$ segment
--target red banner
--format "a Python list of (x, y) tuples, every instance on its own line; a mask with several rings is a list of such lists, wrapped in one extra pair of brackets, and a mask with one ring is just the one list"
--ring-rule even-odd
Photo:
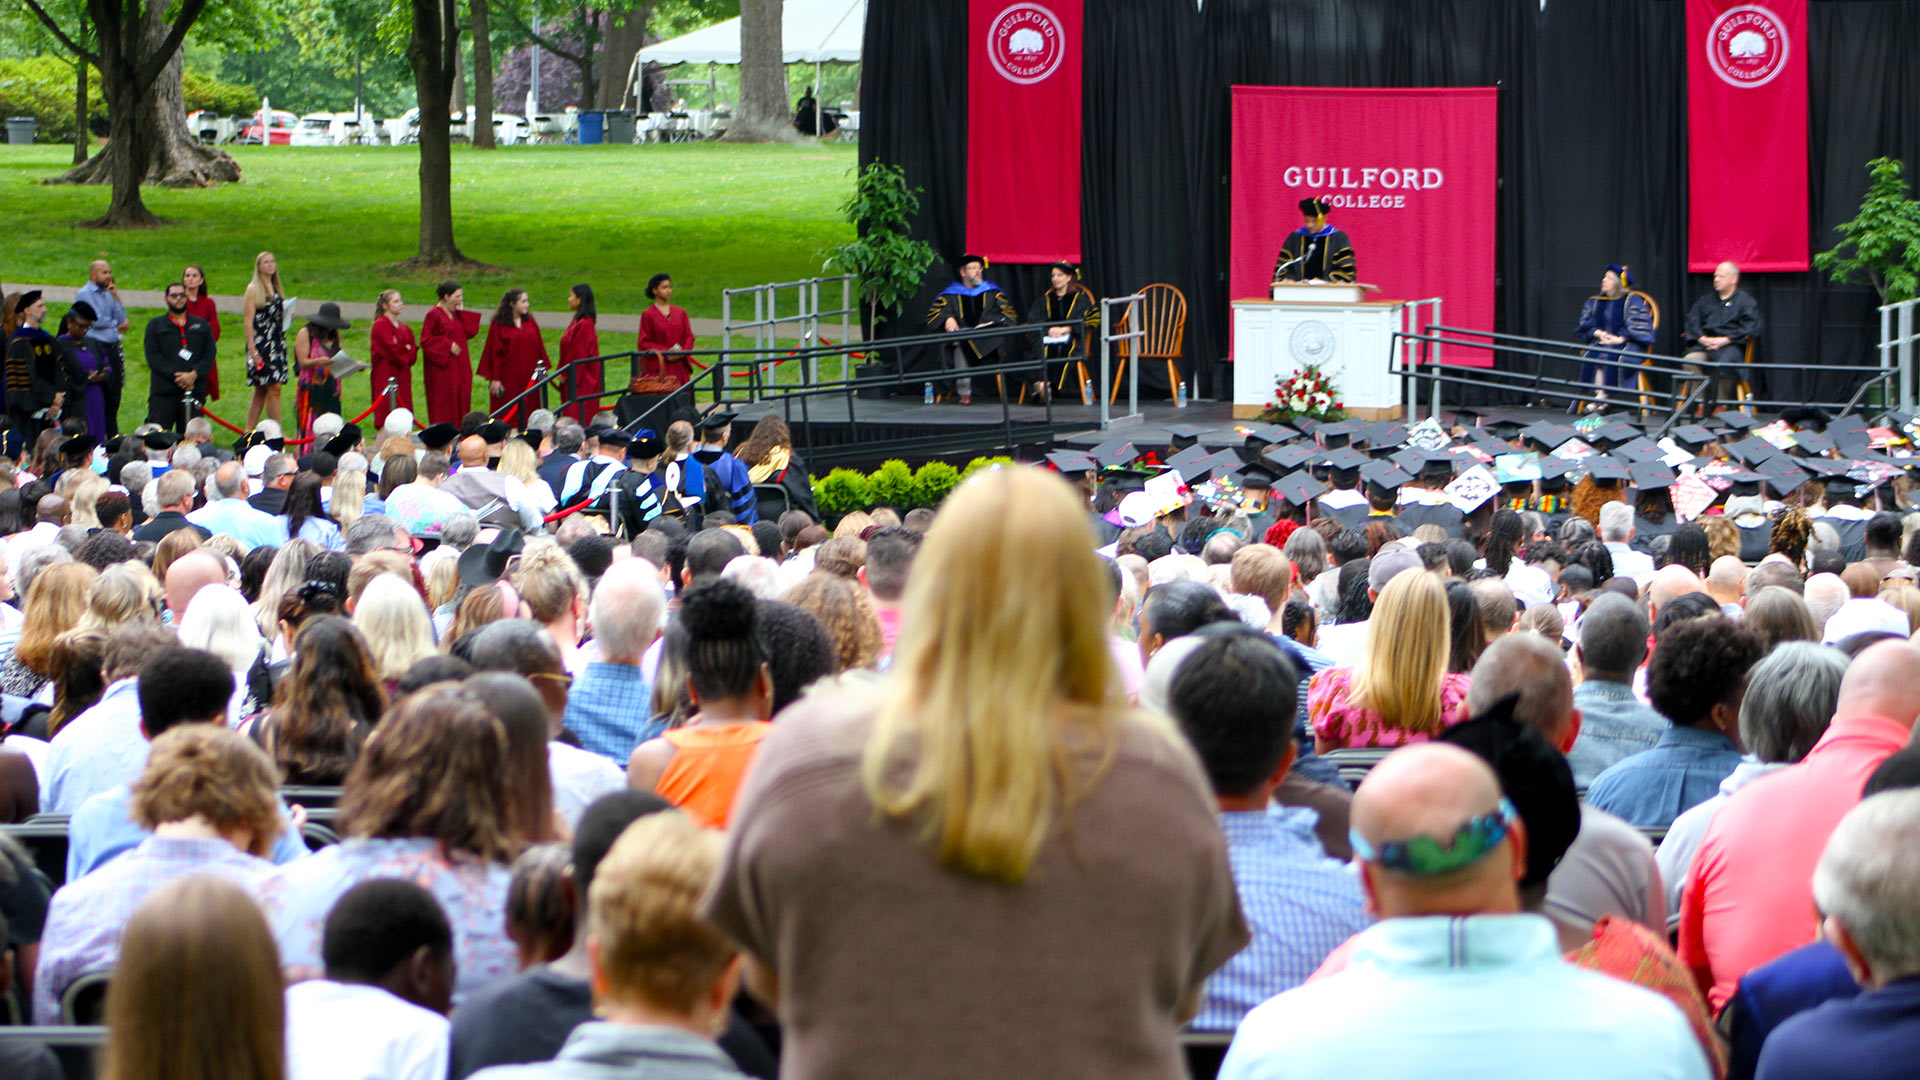
[(1003, 262), (1036, 263), (1081, 260), (1081, 196), (1082, 0), (1046, 0), (1010, 3), (1006, 0), (971, 0), (969, 24), (969, 82), (964, 116), (956, 118), (968, 128), (967, 250)]
[[(1357, 281), (1380, 287), (1374, 298), (1404, 300), (1442, 297), (1441, 323), (1464, 328), (1493, 330), (1498, 105), (1496, 89), (1350, 89), (1235, 86), (1232, 92), (1232, 142), (1230, 296), (1235, 299), (1267, 297), (1282, 243), (1303, 221), (1298, 201), (1312, 195), (1332, 203), (1328, 223), (1346, 233), (1354, 249)], [(1449, 348), (1442, 356), (1449, 363), (1490, 367), (1490, 355)]]
[(1810, 267), (1807, 0), (1769, 0), (1765, 5), (1724, 0), (1687, 0), (1689, 198), (1689, 271), (1705, 272), (1728, 260), (1748, 271), (1807, 271)]

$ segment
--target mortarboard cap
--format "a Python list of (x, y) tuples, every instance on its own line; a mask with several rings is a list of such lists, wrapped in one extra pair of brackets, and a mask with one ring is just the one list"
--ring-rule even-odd
[(1088, 453), (1101, 468), (1118, 468), (1131, 463), (1141, 456), (1132, 442), (1123, 438), (1107, 441), (1096, 446)]
[(697, 430), (706, 431), (713, 431), (730, 425), (737, 419), (738, 415), (735, 411), (724, 409), (717, 409), (700, 418), (695, 425)]
[(1607, 455), (1594, 455), (1579, 463), (1596, 483), (1626, 481), (1631, 479), (1631, 474), (1627, 467), (1620, 461)]
[(1715, 420), (1729, 428), (1743, 431), (1757, 426), (1758, 422), (1754, 417), (1738, 411), (1728, 411), (1716, 415)]
[(1258, 459), (1272, 464), (1284, 473), (1306, 466), (1318, 453), (1317, 447), (1305, 442), (1299, 442), (1282, 446), (1269, 446), (1262, 451)]
[(1697, 449), (1715, 440), (1715, 434), (1705, 427), (1697, 424), (1677, 425), (1671, 432), (1672, 436), (1680, 445)]
[(1370, 460), (1358, 451), (1345, 447), (1340, 447), (1320, 453), (1315, 460), (1333, 469), (1346, 470), (1357, 470)]
[(1075, 476), (1094, 471), (1098, 468), (1092, 457), (1083, 452), (1070, 450), (1053, 452), (1046, 455), (1046, 461), (1054, 470), (1065, 476)]
[(142, 443), (147, 449), (156, 451), (169, 449), (179, 442), (179, 437), (172, 432), (164, 430), (157, 430), (146, 433), (142, 438)]
[(1821, 432), (1800, 431), (1795, 433), (1797, 448), (1806, 452), (1808, 456), (1822, 455), (1836, 448), (1835, 440), (1830, 436)]
[(62, 457), (67, 459), (90, 457), (99, 443), (92, 435), (82, 433), (67, 439), (60, 444), (60, 453)]
[(1632, 484), (1641, 491), (1650, 491), (1671, 487), (1677, 477), (1672, 469), (1658, 461), (1645, 461), (1634, 464), (1630, 469)]
[(1289, 474), (1275, 481), (1272, 485), (1273, 495), (1292, 505), (1302, 507), (1307, 506), (1311, 501), (1327, 491), (1326, 487), (1304, 470), (1300, 470)]
[(322, 448), (327, 452), (333, 454), (337, 457), (345, 454), (353, 450), (357, 444), (357, 439), (343, 431), (329, 440)]
[(1370, 487), (1375, 487), (1388, 491), (1395, 491), (1413, 478), (1408, 473), (1387, 461), (1369, 461), (1360, 471)]
[(510, 429), (506, 423), (495, 420), (486, 423), (480, 426), (476, 433), (489, 445), (504, 443), (510, 434)]

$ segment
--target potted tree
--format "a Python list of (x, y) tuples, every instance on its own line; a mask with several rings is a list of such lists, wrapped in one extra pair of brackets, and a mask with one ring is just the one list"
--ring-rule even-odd
[[(857, 237), (827, 252), (826, 269), (851, 276), (866, 308), (865, 331), (869, 341), (877, 336), (877, 324), (917, 292), (924, 272), (937, 256), (931, 244), (910, 237), (910, 221), (919, 209), (921, 190), (907, 185), (902, 168), (875, 160), (858, 172), (854, 193), (841, 208), (846, 220), (856, 225)], [(867, 365), (855, 373), (877, 374), (885, 370), (884, 365)]]

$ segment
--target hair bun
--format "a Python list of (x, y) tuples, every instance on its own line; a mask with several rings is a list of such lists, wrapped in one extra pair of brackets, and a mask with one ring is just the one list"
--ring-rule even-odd
[(748, 589), (732, 581), (718, 580), (702, 584), (688, 591), (683, 598), (678, 618), (695, 644), (710, 641), (750, 639), (754, 635), (756, 624), (756, 598)]

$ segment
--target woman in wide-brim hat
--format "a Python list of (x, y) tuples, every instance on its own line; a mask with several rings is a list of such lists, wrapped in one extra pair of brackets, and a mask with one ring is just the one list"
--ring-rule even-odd
[(336, 303), (326, 301), (309, 317), (296, 335), (293, 352), (298, 368), (297, 419), (302, 436), (311, 434), (313, 417), (329, 413), (340, 413), (342, 408), (340, 381), (329, 370), (334, 357), (341, 349), (340, 332), (351, 327), (351, 322), (342, 316)]

